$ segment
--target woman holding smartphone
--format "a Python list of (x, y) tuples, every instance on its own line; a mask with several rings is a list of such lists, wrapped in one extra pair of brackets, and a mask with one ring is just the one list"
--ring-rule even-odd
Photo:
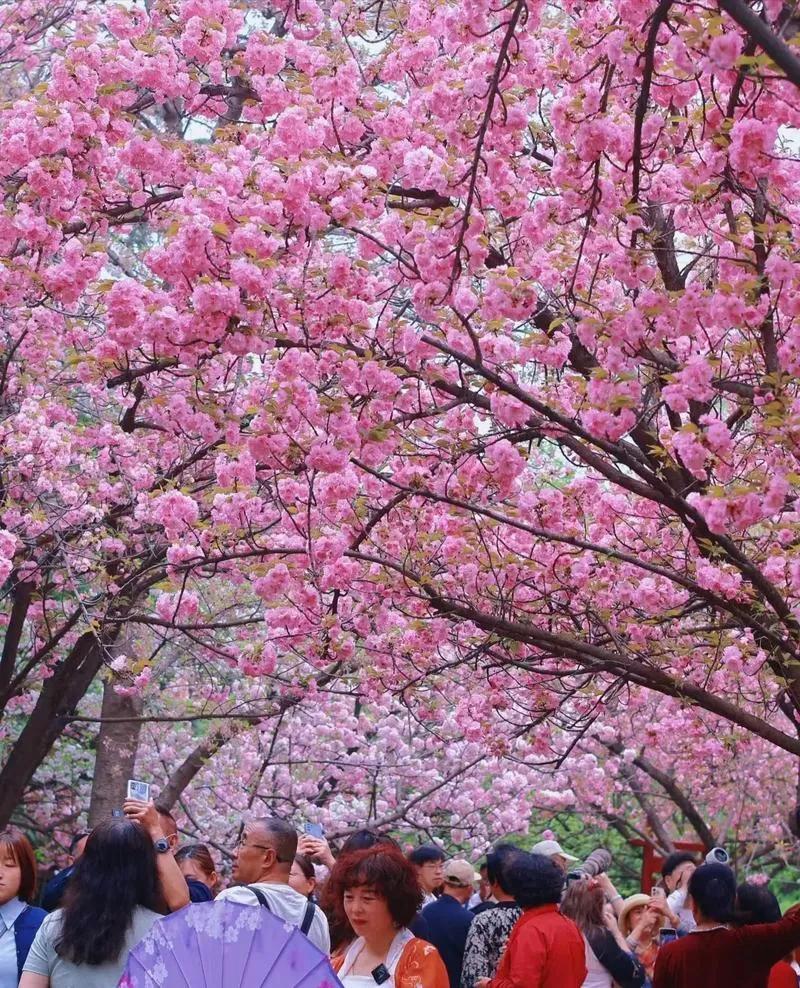
[(64, 900), (64, 907), (46, 916), (38, 931), (24, 965), (20, 988), (106, 988), (117, 983), (124, 969), (129, 951), (150, 929), (159, 916), (162, 899), (177, 909), (189, 903), (189, 896), (185, 881), (169, 850), (159, 853), (155, 846), (163, 837), (154, 839), (147, 826), (157, 827), (158, 816), (152, 804), (140, 804), (145, 807), (140, 820), (131, 818), (114, 818), (97, 826), (88, 837), (84, 853), (77, 864)]
[(629, 897), (624, 901), (618, 920), (620, 931), (628, 945), (644, 968), (646, 973), (645, 988), (650, 988), (657, 956), (662, 940), (662, 930), (667, 940), (670, 934), (675, 935), (675, 930), (665, 926), (665, 913), (666, 903), (663, 897), (650, 896), (640, 893)]

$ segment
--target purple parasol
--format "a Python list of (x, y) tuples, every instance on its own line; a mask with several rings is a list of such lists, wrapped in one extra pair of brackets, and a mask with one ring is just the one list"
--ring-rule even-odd
[(193, 904), (156, 922), (149, 933), (132, 949), (119, 988), (275, 988), (343, 988), (330, 966), (329, 959), (295, 927), (263, 908), (224, 901)]

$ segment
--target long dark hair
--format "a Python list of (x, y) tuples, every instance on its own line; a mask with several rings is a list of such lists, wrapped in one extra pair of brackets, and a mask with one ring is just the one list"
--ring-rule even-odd
[(140, 825), (126, 819), (113, 819), (97, 826), (88, 838), (84, 853), (77, 863), (66, 893), (61, 932), (56, 945), (56, 953), (75, 964), (96, 966), (119, 958), (137, 906), (154, 909), (157, 901), (157, 875), (155, 854), (151, 840)]

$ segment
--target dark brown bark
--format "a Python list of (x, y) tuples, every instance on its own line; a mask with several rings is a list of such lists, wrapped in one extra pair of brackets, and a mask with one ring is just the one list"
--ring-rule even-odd
[[(656, 767), (642, 754), (633, 759), (633, 764), (657, 783), (665, 792), (674, 804), (678, 808), (695, 831), (699, 838), (708, 849), (716, 845), (716, 840), (713, 833), (695, 806), (686, 794), (669, 775)], [(618, 755), (622, 754), (624, 747), (621, 743), (616, 742), (605, 745), (609, 750)]]
[(65, 720), (75, 709), (102, 665), (103, 651), (111, 642), (102, 642), (94, 632), (86, 632), (77, 641), (63, 661), (56, 666), (52, 676), (45, 680), (35, 706), (0, 773), (0, 829), (7, 824), (34, 774), (64, 729)]
[[(34, 587), (32, 583), (23, 581), (17, 581), (15, 574), (10, 578), (15, 581), (13, 593), (13, 601), (9, 621), (5, 631), (2, 655), (0, 659), (0, 697), (4, 696), (7, 691), (12, 679), (18, 650), (24, 626)], [(0, 713), (4, 707), (3, 703), (0, 707)]]
[(719, 6), (728, 13), (784, 72), (788, 80), (800, 88), (800, 60), (791, 49), (752, 8), (742, 0), (719, 0)]

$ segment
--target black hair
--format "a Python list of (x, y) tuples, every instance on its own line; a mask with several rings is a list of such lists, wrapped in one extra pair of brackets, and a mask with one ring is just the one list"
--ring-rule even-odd
[(524, 852), (515, 845), (508, 843), (500, 843), (488, 852), (486, 863), (481, 867), (486, 869), (487, 880), (491, 884), (497, 884), (503, 892), (509, 895), (513, 894), (509, 886), (508, 870), (514, 859)]
[(694, 855), (686, 851), (676, 851), (669, 854), (664, 860), (661, 871), (662, 877), (666, 878), (681, 865), (685, 863), (697, 863)]
[(348, 836), (341, 848), (341, 854), (344, 854), (367, 849), (379, 844), (389, 845), (399, 849), (399, 845), (394, 839), (387, 835), (383, 835), (375, 831), (368, 829), (360, 829)]
[(117, 960), (123, 948), (137, 905), (154, 910), (157, 900), (157, 876), (155, 854), (151, 839), (139, 824), (129, 820), (116, 818), (99, 824), (88, 837), (84, 853), (77, 862), (65, 896), (61, 931), (55, 948), (58, 955), (75, 964), (95, 966)]
[(695, 870), (689, 880), (688, 891), (694, 902), (705, 918), (722, 923), (726, 923), (734, 919), (734, 906), (736, 891), (736, 883), (733, 871), (727, 865), (717, 864), (704, 864)]
[(767, 885), (758, 885), (745, 883), (740, 885), (736, 891), (736, 922), (741, 925), (749, 925), (776, 922), (781, 919), (781, 909), (778, 901)]
[(549, 857), (521, 852), (508, 861), (505, 873), (510, 892), (521, 908), (526, 909), (548, 904), (557, 904), (560, 900), (564, 885), (564, 873)]
[(438, 847), (434, 845), (423, 845), (412, 850), (408, 855), (408, 860), (413, 864), (417, 866), (422, 866), (428, 863), (435, 862), (443, 862), (446, 857), (443, 851)]

